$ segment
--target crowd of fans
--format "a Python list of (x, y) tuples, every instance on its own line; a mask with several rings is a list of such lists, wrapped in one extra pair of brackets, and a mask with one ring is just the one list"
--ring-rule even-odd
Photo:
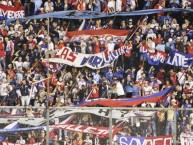
[[(192, 16), (185, 12), (170, 12), (151, 15), (136, 29), (136, 24), (139, 17), (120, 17), (104, 19), (105, 18), (98, 19), (86, 20), (85, 24), (83, 29), (92, 30), (115, 29), (130, 30), (137, 29), (136, 31), (130, 40), (116, 42), (113, 40), (103, 42), (97, 36), (92, 39), (73, 42), (66, 42), (65, 40), (67, 31), (78, 30), (82, 20), (74, 21), (59, 19), (51, 19), (49, 22), (47, 19), (22, 21), (17, 20), (7, 25), (6, 21), (2, 21), (0, 25), (0, 106), (46, 106), (46, 104), (57, 107), (68, 106), (75, 106), (87, 98), (91, 99), (98, 98), (131, 98), (147, 96), (165, 89), (174, 86), (173, 92), (168, 95), (166, 102), (150, 103), (146, 102), (141, 105), (143, 107), (170, 107), (193, 108), (193, 67), (183, 68), (168, 65), (154, 66), (149, 65), (145, 59), (140, 54), (141, 47), (147, 48), (148, 52), (154, 53), (158, 50), (162, 50), (168, 54), (172, 51), (177, 51), (193, 55), (193, 35)], [(55, 1), (33, 0), (29, 1), (19, 0), (0, 0), (1, 4), (12, 6), (17, 6), (21, 5), (25, 6), (26, 16), (64, 10), (88, 10), (100, 12), (111, 13), (123, 11), (131, 11), (143, 9), (147, 9), (152, 5), (156, 8), (192, 8), (193, 4), (192, 1), (184, 0), (178, 0), (162, 1), (156, 2), (151, 0), (147, 0), (142, 2), (137, 0), (88, 0), (73, 0)], [(102, 69), (94, 70), (87, 68), (77, 68), (64, 65), (61, 69), (56, 72), (48, 71), (46, 67), (41, 64), (42, 58), (50, 57), (50, 54), (59, 50), (64, 46), (68, 46), (75, 52), (89, 54), (95, 54), (104, 51), (112, 51), (124, 45), (128, 45), (132, 47), (131, 55), (120, 56), (118, 60), (111, 66)], [(182, 132), (191, 132), (193, 124), (192, 119), (191, 112), (186, 110), (177, 113), (180, 124), (178, 125), (179, 135)], [(48, 88), (50, 93), (49, 98), (47, 96)], [(169, 128), (174, 128), (168, 124)], [(48, 22), (50, 27), (48, 28)]]
[(142, 1), (136, 0), (1, 0), (0, 3), (4, 5), (12, 6), (16, 7), (20, 6), (24, 6), (25, 8), (26, 16), (37, 14), (47, 13), (56, 11), (73, 10), (80, 10), (78, 11), (87, 10), (99, 12), (110, 13), (118, 12), (122, 12), (127, 11), (125, 12), (131, 11), (145, 9), (149, 9), (154, 4), (156, 9), (169, 8), (182, 8), (189, 9), (193, 7), (193, 2), (190, 0), (146, 0)]

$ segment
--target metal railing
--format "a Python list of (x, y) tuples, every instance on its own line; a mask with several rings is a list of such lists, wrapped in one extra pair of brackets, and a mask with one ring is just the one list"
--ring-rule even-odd
[[(22, 107), (18, 106), (12, 107), (4, 107), (0, 107), (0, 139), (2, 140), (1, 144), (10, 143), (23, 143), (29, 143), (33, 144), (33, 142), (44, 145), (61, 144), (59, 143), (68, 144), (84, 144), (99, 145), (108, 145), (129, 144), (134, 141), (142, 144), (149, 141), (156, 145), (157, 144), (156, 140), (163, 141), (163, 144), (169, 145), (170, 144), (176, 144), (192, 145), (193, 141), (193, 109), (189, 108), (187, 109), (181, 108), (177, 109), (173, 108), (121, 108), (95, 107), (81, 107), (83, 108), (75, 107), (64, 107), (60, 108), (54, 107), (47, 108), (43, 107), (39, 108), (35, 107)], [(49, 134), (45, 132), (49, 130)]]

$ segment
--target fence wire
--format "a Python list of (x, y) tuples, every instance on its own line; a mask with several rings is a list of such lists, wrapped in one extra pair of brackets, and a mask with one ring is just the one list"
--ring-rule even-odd
[[(78, 107), (70, 108), (35, 108), (31, 107), (27, 108), (19, 107), (0, 107), (0, 133), (1, 145), (16, 145), (21, 144), (44, 145), (127, 145), (137, 142), (140, 144), (148, 144), (149, 141), (154, 145), (162, 143), (166, 145), (178, 144), (187, 145), (192, 145), (193, 135), (193, 109), (187, 109), (179, 108), (181, 109), (167, 108), (118, 108), (94, 107), (76, 108)], [(46, 142), (46, 127), (48, 121), (49, 125), (48, 142)], [(49, 111), (49, 117), (46, 116), (46, 111)]]

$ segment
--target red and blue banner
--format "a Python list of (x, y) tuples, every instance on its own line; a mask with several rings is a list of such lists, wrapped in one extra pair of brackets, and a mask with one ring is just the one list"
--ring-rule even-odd
[(173, 52), (167, 57), (166, 64), (167, 64), (175, 66), (178, 66), (186, 68), (192, 65), (193, 63), (193, 55), (189, 54), (185, 54), (181, 52)]
[(13, 19), (23, 18), (25, 15), (24, 8), (23, 6), (15, 7), (4, 5), (0, 4), (0, 20)]
[(81, 106), (97, 106), (95, 105), (110, 107), (122, 107), (131, 106), (131, 107), (139, 105), (145, 102), (154, 103), (158, 102), (159, 101), (164, 100), (168, 93), (170, 93), (173, 89), (173, 87), (169, 87), (171, 88), (168, 88), (164, 90), (154, 94), (148, 96), (140, 97), (129, 99), (104, 99), (106, 98), (93, 99), (84, 101), (78, 105)]

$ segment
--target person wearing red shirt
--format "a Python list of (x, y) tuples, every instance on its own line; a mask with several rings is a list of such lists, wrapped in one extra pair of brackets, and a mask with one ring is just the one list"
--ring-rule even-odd
[(0, 65), (3, 69), (4, 67), (4, 71), (6, 67), (5, 61), (5, 58), (6, 54), (4, 49), (5, 47), (3, 42), (3, 38), (1, 36), (0, 41)]
[(77, 10), (82, 11), (82, 10), (86, 10), (86, 1), (84, 0), (78, 0), (77, 9)]
[(98, 98), (99, 96), (99, 89), (96, 83), (93, 81), (91, 87), (91, 92), (92, 90), (90, 97), (92, 99)]
[(74, 139), (72, 143), (72, 145), (82, 145), (83, 143), (78, 134), (76, 134)]
[(36, 44), (37, 43), (33, 40), (33, 36), (31, 35), (30, 34), (29, 39), (26, 44), (27, 44), (28, 48), (28, 49), (33, 50)]
[(152, 40), (154, 41), (156, 45), (159, 44), (161, 44), (163, 39), (161, 36), (161, 34), (157, 34), (157, 37)]
[(169, 75), (170, 73), (170, 79), (173, 85), (177, 83), (177, 78), (176, 74), (173, 69), (171, 69)]
[(16, 8), (22, 5), (21, 2), (21, 0), (13, 0), (14, 6)]
[(32, 137), (30, 133), (28, 134), (27, 143), (30, 144), (34, 144), (35, 143), (35, 139)]
[(0, 30), (0, 34), (4, 37), (5, 37), (9, 34), (8, 33), (4, 25), (2, 25)]
[[(188, 42), (187, 45), (187, 53), (189, 54), (193, 54), (193, 43), (191, 42), (192, 43)], [(191, 41), (192, 41), (192, 40), (191, 39)]]
[(59, 39), (58, 46), (57, 47), (58, 49), (62, 49), (64, 46), (64, 41), (61, 39)]
[(99, 48), (100, 44), (100, 43), (97, 36), (95, 37), (94, 38), (94, 47), (93, 52), (94, 54), (99, 53), (100, 53), (100, 46)]
[(7, 72), (10, 77), (11, 80), (14, 79), (15, 75), (15, 73), (13, 69), (12, 64), (9, 64), (8, 67)]
[(51, 76), (51, 84), (54, 86), (56, 86), (58, 81), (56, 74), (57, 73), (52, 73)]

